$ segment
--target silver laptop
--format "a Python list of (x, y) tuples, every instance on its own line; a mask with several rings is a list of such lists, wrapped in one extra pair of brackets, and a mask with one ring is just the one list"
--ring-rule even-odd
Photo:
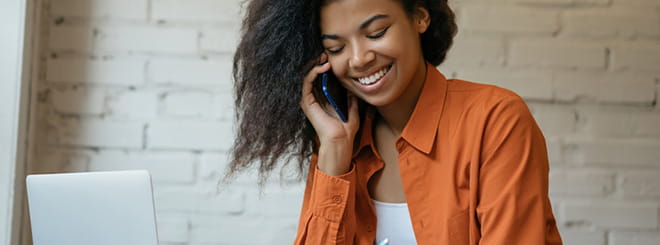
[(28, 200), (33, 241), (34, 245), (120, 245), (158, 245), (151, 179), (149, 173), (144, 170), (134, 171), (92, 172), (60, 174), (29, 175), (26, 180), (27, 184)]

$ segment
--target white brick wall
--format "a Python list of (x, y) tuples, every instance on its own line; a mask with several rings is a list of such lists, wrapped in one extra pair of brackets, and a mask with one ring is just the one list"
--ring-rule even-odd
[(169, 149), (173, 150), (178, 149), (201, 150), (221, 150), (226, 151), (229, 149), (233, 135), (231, 128), (231, 122), (201, 122), (195, 121), (191, 122), (185, 121), (160, 121), (149, 124), (147, 132), (147, 148), (152, 149)]
[(55, 110), (60, 113), (65, 114), (96, 115), (100, 115), (104, 112), (104, 108), (106, 96), (106, 90), (94, 88), (75, 88), (71, 89), (61, 90), (55, 89), (51, 90), (52, 100), (52, 105)]
[(505, 34), (513, 34), (536, 35), (541, 34), (550, 35), (559, 29), (558, 20), (558, 11), (550, 8), (537, 8), (514, 6), (507, 6), (503, 7), (499, 4), (493, 5), (485, 5), (480, 2), (478, 4), (470, 5), (463, 7), (459, 13), (461, 23), (463, 28), (461, 31), (479, 32)]
[(621, 42), (612, 46), (612, 68), (616, 70), (623, 69), (638, 71), (647, 71), (657, 76), (660, 71), (658, 68), (658, 64), (660, 64), (660, 43), (656, 40), (654, 41), (641, 41)]
[(565, 143), (564, 160), (572, 164), (581, 164), (597, 166), (613, 166), (646, 167), (656, 167), (660, 158), (660, 143), (656, 140), (634, 139), (593, 139), (589, 140), (570, 140)]
[(165, 95), (163, 100), (164, 114), (181, 117), (201, 117), (211, 115), (216, 108), (214, 108), (214, 97), (212, 93), (201, 91), (174, 91)]
[(57, 134), (58, 139), (57, 144), (83, 147), (106, 148), (119, 148), (138, 149), (143, 147), (143, 132), (144, 124), (139, 122), (115, 121), (104, 120), (95, 118), (96, 119), (87, 119), (71, 120), (70, 124), (61, 125), (61, 129)]
[(660, 237), (657, 233), (647, 232), (614, 232), (610, 235), (609, 239), (613, 245), (649, 245), (660, 244)]
[[(160, 240), (165, 245), (252, 244), (288, 244), (292, 241), (297, 223), (303, 184), (280, 185), (276, 172), (261, 194), (256, 186), (257, 174), (252, 170), (238, 176), (230, 186), (216, 186), (227, 164), (227, 155), (233, 136), (233, 106), (231, 74), (231, 58), (238, 40), (240, 0), (45, 0), (41, 10), (39, 75), (33, 82), (35, 112), (30, 120), (35, 122), (29, 171), (33, 173), (137, 169), (148, 169), (153, 175)], [(509, 88), (525, 98), (546, 137), (551, 166), (550, 194), (565, 245), (660, 245), (660, 94), (660, 0), (451, 0), (459, 21), (459, 34), (445, 64), (440, 67), (445, 75)]]
[(601, 170), (585, 169), (579, 169), (581, 170), (567, 171), (566, 172), (554, 171), (550, 176), (550, 186), (549, 190), (551, 194), (571, 195), (580, 196), (605, 196), (613, 192), (615, 180), (613, 172), (606, 172)]
[(148, 0), (76, 0), (57, 0), (56, 3), (51, 5), (51, 14), (59, 16), (76, 17), (83, 17), (121, 19), (131, 19), (144, 20), (147, 16), (147, 10)]
[(175, 84), (183, 86), (199, 85), (206, 86), (212, 85), (221, 86), (231, 86), (231, 56), (224, 56), (212, 61), (196, 60), (176, 60), (172, 59), (164, 60), (152, 60), (149, 64), (147, 71), (149, 77), (151, 81), (156, 83)]
[(196, 160), (194, 154), (187, 152), (176, 152), (140, 151), (132, 152), (112, 150), (103, 150), (95, 154), (89, 155), (89, 171), (96, 171), (121, 170), (148, 169), (152, 176), (152, 180), (157, 183), (191, 184), (195, 182), (195, 174)]
[(98, 38), (95, 42), (96, 48), (101, 51), (112, 52), (138, 52), (161, 53), (194, 53), (197, 49), (197, 30), (187, 28), (179, 27), (143, 26), (134, 26), (128, 25), (126, 26), (110, 26), (99, 30)]
[(234, 22), (240, 19), (240, 5), (235, 1), (198, 0), (191, 1), (173, 0), (152, 0), (152, 18), (157, 20), (178, 21), (201, 22)]
[(77, 83), (104, 84), (129, 85), (137, 85), (145, 82), (145, 65), (144, 61), (138, 60), (93, 60), (77, 58), (50, 58), (46, 64), (46, 81), (55, 83), (60, 82)]
[(605, 46), (594, 43), (582, 41), (578, 41), (535, 39), (521, 39), (510, 42), (510, 65), (514, 67), (536, 67), (552, 69), (604, 69), (606, 64), (606, 54)]
[(562, 101), (570, 102), (582, 100), (588, 100), (606, 103), (618, 103), (625, 104), (629, 103), (648, 104), (652, 104), (657, 98), (653, 88), (656, 86), (656, 76), (637, 71), (638, 72), (619, 71), (611, 72), (565, 71), (567, 72), (558, 72), (555, 74), (554, 95), (557, 100)]
[(138, 90), (134, 89), (125, 89), (112, 94), (112, 95), (108, 100), (107, 107), (108, 113), (108, 118), (116, 118), (126, 120), (145, 120), (154, 119), (158, 116), (160, 96), (159, 91), (154, 91), (150, 89), (142, 89)]
[(159, 243), (170, 244), (185, 244), (189, 241), (190, 237), (190, 223), (186, 215), (161, 215), (159, 214), (157, 222), (157, 227), (159, 239)]
[(587, 225), (599, 228), (612, 228), (648, 230), (656, 230), (658, 227), (658, 204), (653, 202), (615, 202), (605, 203), (594, 200), (589, 202), (567, 202), (562, 204), (560, 213), (563, 218), (563, 224), (569, 226), (582, 226)]
[(610, 9), (598, 10), (587, 9), (585, 10), (566, 11), (564, 17), (563, 21), (566, 27), (566, 34), (571, 36), (598, 39), (600, 38), (605, 39), (617, 37), (629, 38), (644, 37), (658, 37), (660, 33), (660, 20), (655, 10), (647, 8), (608, 8)]
[(221, 31), (217, 29), (211, 28), (202, 31), (200, 39), (200, 46), (201, 50), (206, 51), (214, 51), (228, 53), (233, 53), (234, 49), (237, 45), (239, 40), (239, 30), (240, 26), (235, 24), (226, 24), (219, 24), (222, 25)]
[(93, 29), (86, 27), (60, 26), (54, 26), (49, 29), (49, 48), (53, 50), (72, 50), (89, 51), (92, 49), (93, 39)]
[(594, 231), (566, 230), (561, 233), (564, 244), (568, 244), (591, 245), (599, 245), (606, 244), (605, 236), (604, 232), (600, 231)]

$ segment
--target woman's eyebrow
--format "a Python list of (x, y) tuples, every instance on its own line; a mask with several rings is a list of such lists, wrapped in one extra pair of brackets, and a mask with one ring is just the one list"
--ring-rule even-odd
[[(389, 18), (389, 15), (380, 14), (376, 14), (360, 24), (359, 29), (360, 30), (361, 30), (365, 28), (370, 25), (370, 24), (376, 20), (384, 18)], [(336, 40), (340, 38), (339, 37), (338, 35), (330, 34), (322, 34), (321, 36), (321, 40), (330, 39)]]
[(361, 24), (360, 24), (359, 28), (360, 30), (365, 28), (373, 22), (373, 21), (384, 18), (389, 18), (389, 16), (388, 15), (380, 14), (376, 14), (365, 21)]
[(328, 34), (324, 34), (322, 35), (321, 36), (321, 40), (330, 39), (336, 40), (340, 38), (339, 37), (338, 35)]

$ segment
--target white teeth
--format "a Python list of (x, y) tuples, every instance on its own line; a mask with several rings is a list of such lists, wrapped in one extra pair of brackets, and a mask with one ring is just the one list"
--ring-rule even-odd
[(390, 67), (387, 67), (367, 77), (359, 78), (358, 79), (359, 82), (364, 85), (368, 85), (374, 83), (383, 77), (387, 72), (389, 68)]

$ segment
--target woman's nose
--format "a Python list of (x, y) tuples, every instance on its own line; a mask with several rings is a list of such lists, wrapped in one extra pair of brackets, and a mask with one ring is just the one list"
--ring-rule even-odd
[(359, 45), (354, 45), (354, 46), (351, 59), (350, 58), (349, 65), (354, 69), (358, 69), (358, 70), (363, 68), (372, 62), (375, 58), (375, 54), (370, 50), (366, 48)]

